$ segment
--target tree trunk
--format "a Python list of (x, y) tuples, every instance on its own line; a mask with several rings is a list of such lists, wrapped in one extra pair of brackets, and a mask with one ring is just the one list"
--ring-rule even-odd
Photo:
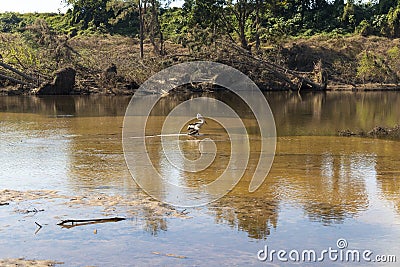
[(250, 15), (250, 10), (246, 10), (249, 8), (247, 1), (248, 0), (241, 0), (237, 2), (238, 7), (237, 14), (236, 16), (238, 20), (239, 34), (240, 41), (241, 43), (241, 47), (249, 51), (249, 46), (247, 41), (245, 32), (246, 28), (246, 23), (249, 13)]
[(245, 25), (244, 27), (243, 23), (239, 23), (241, 24), (240, 27), (240, 39), (242, 48), (246, 49), (247, 51), (248, 49), (248, 45), (247, 40), (245, 34)]
[(260, 37), (259, 33), (260, 23), (260, 14), (262, 2), (262, 0), (256, 0), (256, 18), (254, 23), (255, 31), (255, 45), (256, 51), (259, 51), (260, 47)]
[(143, 15), (142, 4), (141, 0), (139, 0), (138, 4), (139, 16), (139, 34), (140, 52), (140, 58), (143, 59), (144, 57), (144, 23), (143, 19), (144, 19)]
[[(151, 27), (151, 34), (150, 38), (154, 48), (154, 52), (159, 55), (163, 55), (164, 54), (163, 43), (164, 43), (163, 36), (160, 25), (158, 15), (158, 4), (156, 0), (151, 0), (151, 4), (152, 8), (151, 10), (152, 14)], [(157, 39), (156, 41), (157, 36), (159, 39), (159, 44), (157, 44)]]

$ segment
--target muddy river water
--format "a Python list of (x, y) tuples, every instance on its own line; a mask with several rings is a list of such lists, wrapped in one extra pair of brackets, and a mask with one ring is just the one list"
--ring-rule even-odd
[[(261, 187), (254, 193), (248, 192), (248, 186), (258, 153), (256, 121), (243, 106), (235, 106), (242, 116), (251, 139), (250, 161), (243, 178), (236, 187), (223, 198), (207, 205), (193, 208), (172, 207), (159, 203), (144, 193), (134, 181), (125, 162), (122, 145), (123, 118), (130, 98), (98, 96), (82, 97), (0, 97), (0, 202), (10, 203), (0, 207), (0, 259), (23, 257), (27, 259), (54, 260), (68, 266), (232, 266), (278, 266), (286, 264), (341, 266), (370, 264), (375, 261), (376, 266), (399, 266), (400, 255), (400, 141), (357, 137), (338, 137), (337, 130), (368, 131), (377, 125), (392, 126), (400, 123), (400, 93), (336, 93), (316, 94), (269, 93), (265, 95), (274, 115), (277, 133), (276, 153), (270, 172)], [(219, 124), (210, 120), (201, 131), (208, 137), (215, 137), (218, 150), (217, 159), (211, 166), (196, 175), (177, 170), (167, 164), (161, 148), (161, 138), (154, 137), (147, 141), (149, 157), (158, 171), (166, 178), (196, 185), (209, 182), (225, 168), (230, 156), (230, 144)], [(159, 130), (159, 125), (172, 108), (191, 96), (175, 95), (162, 98), (151, 115), (146, 131), (156, 134)], [(81, 225), (74, 227), (61, 227), (56, 224), (62, 220), (101, 218), (106, 217), (125, 217), (125, 221)], [(191, 138), (180, 138), (181, 147), (188, 159), (198, 156)], [(229, 93), (207, 95), (228, 103), (234, 101)], [(360, 259), (353, 258), (349, 250), (360, 252)], [(394, 261), (394, 255), (398, 263), (383, 263), (377, 261)], [(309, 253), (310, 249), (316, 252), (316, 259)], [(272, 250), (281, 251), (280, 258)]]

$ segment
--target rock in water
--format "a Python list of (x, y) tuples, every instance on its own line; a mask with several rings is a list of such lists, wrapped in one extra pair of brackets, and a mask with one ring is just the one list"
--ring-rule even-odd
[(52, 83), (47, 83), (43, 85), (37, 90), (36, 94), (41, 95), (70, 95), (73, 90), (75, 83), (75, 77), (76, 73), (75, 69), (71, 68), (72, 67), (68, 67), (59, 70), (55, 73), (55, 77)]
[(377, 126), (372, 129), (372, 130), (368, 132), (369, 135), (376, 136), (384, 136), (388, 135), (388, 130), (386, 128), (378, 126)]

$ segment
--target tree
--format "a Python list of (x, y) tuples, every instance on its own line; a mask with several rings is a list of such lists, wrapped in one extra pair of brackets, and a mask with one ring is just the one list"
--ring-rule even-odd
[[(161, 28), (159, 17), (160, 9), (160, 3), (156, 0), (150, 0), (151, 13), (149, 27), (149, 37), (152, 44), (153, 45), (154, 53), (160, 55), (164, 55), (164, 39), (163, 34)], [(158, 42), (157, 40), (158, 37)]]
[(129, 2), (136, 6), (138, 11), (139, 29), (140, 53), (140, 58), (144, 58), (144, 40), (147, 34), (153, 46), (154, 54), (163, 55), (164, 53), (164, 40), (162, 31), (159, 19), (160, 6), (160, 2), (157, 0), (129, 0), (126, 2)]
[(344, 9), (342, 17), (342, 21), (346, 26), (352, 28), (350, 29), (354, 29), (356, 25), (355, 14), (355, 7), (354, 0), (348, 0), (346, 6), (345, 4)]
[(153, 46), (155, 54), (164, 55), (164, 38), (162, 32), (161, 25), (159, 21), (160, 3), (158, 0), (74, 0), (65, 0), (73, 6), (72, 17), (72, 23), (76, 24), (80, 23), (83, 24), (83, 29), (87, 29), (89, 24), (97, 26), (103, 25), (107, 25), (107, 28), (110, 33), (121, 33), (127, 35), (139, 34), (140, 58), (144, 58), (144, 39), (148, 36)]
[(63, 0), (68, 4), (72, 5), (71, 24), (75, 25), (77, 24), (81, 24), (81, 28), (85, 30), (91, 27), (99, 28), (101, 26), (105, 27), (109, 26), (108, 20), (112, 16), (111, 12), (107, 10), (107, 4), (109, 0)]
[(113, 16), (109, 18), (109, 22), (111, 25), (111, 33), (116, 33), (129, 36), (134, 36), (139, 34), (139, 19), (138, 8), (134, 2), (123, 1), (119, 0), (110, 0), (107, 4), (107, 9), (113, 13)]
[(144, 57), (144, 16), (146, 5), (145, 1), (144, 3), (144, 5), (142, 0), (137, 0), (137, 4), (139, 19), (139, 31), (140, 49), (140, 58), (143, 59)]
[(251, 15), (254, 10), (254, 3), (249, 0), (237, 0), (235, 3), (231, 0), (228, 3), (228, 8), (227, 10), (232, 13), (235, 19), (235, 21), (236, 27), (233, 28), (239, 36), (241, 47), (245, 49), (250, 50), (246, 36), (246, 24)]
[(400, 2), (399, 0), (396, 7), (391, 7), (387, 15), (388, 23), (388, 25), (391, 37), (395, 38), (400, 37)]
[(376, 13), (379, 14), (388, 14), (390, 9), (393, 8), (395, 8), (397, 4), (395, 0), (380, 0), (376, 6), (377, 8)]
[(214, 35), (218, 32), (223, 28), (221, 22), (222, 13), (224, 10), (223, 6), (225, 1), (219, 0), (186, 0), (183, 6), (183, 9), (188, 19), (187, 20), (188, 27), (198, 27), (204, 29), (209, 29)]
[[(107, 9), (112, 11), (114, 14), (114, 18), (109, 19), (111, 24), (116, 27), (115, 32), (119, 32), (119, 29), (123, 28), (123, 33), (131, 35), (139, 34), (139, 52), (140, 58), (144, 58), (144, 41), (145, 15), (147, 8), (146, 0), (112, 0), (107, 4)], [(128, 25), (128, 32), (125, 31)]]

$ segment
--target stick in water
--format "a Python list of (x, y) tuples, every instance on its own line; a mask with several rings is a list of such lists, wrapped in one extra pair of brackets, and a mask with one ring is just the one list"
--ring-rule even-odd
[(115, 217), (113, 218), (109, 218), (91, 219), (77, 219), (79, 220), (74, 219), (64, 220), (57, 224), (58, 225), (63, 226), (66, 224), (71, 223), (71, 225), (73, 225), (77, 223), (94, 223), (115, 222), (125, 220), (127, 219), (119, 217)]

